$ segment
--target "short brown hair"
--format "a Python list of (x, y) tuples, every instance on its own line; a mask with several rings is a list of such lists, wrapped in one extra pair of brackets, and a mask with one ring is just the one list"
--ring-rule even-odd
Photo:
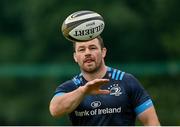
[[(100, 35), (96, 37), (99, 41), (99, 43), (101, 47), (101, 49), (105, 47), (104, 44), (104, 42), (101, 36)], [(75, 47), (77, 42), (73, 42), (73, 48), (75, 52)]]

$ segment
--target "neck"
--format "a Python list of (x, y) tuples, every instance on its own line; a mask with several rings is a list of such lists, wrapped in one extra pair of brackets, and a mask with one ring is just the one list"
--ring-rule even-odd
[(103, 64), (98, 70), (92, 73), (85, 72), (83, 71), (82, 73), (84, 78), (88, 81), (90, 81), (96, 79), (100, 79), (104, 77), (107, 71), (107, 67)]

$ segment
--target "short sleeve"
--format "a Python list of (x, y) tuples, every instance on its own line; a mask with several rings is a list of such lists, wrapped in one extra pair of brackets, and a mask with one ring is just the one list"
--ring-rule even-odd
[(130, 74), (129, 73), (126, 77), (126, 83), (128, 84), (130, 91), (129, 89), (130, 93), (130, 97), (132, 104), (133, 107), (137, 115), (142, 112), (144, 111), (151, 106), (152, 106), (152, 103), (151, 98), (147, 92), (137, 79), (132, 75)]
[(56, 95), (60, 93), (67, 93), (72, 91), (76, 89), (77, 88), (73, 81), (72, 80), (68, 80), (70, 81), (67, 81), (58, 86), (55, 91), (54, 95)]

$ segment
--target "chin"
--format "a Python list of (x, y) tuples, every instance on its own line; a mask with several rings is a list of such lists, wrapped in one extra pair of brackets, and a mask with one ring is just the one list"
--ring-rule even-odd
[(91, 73), (96, 72), (97, 68), (95, 67), (86, 67), (83, 69), (86, 73), (87, 72)]

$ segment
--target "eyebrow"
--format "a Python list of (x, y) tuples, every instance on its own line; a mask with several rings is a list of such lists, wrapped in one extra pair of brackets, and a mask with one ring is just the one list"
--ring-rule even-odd
[(92, 44), (93, 45), (89, 45), (89, 47), (94, 46), (98, 47), (96, 45)]
[(77, 47), (77, 49), (86, 47), (84, 46), (81, 46)]

